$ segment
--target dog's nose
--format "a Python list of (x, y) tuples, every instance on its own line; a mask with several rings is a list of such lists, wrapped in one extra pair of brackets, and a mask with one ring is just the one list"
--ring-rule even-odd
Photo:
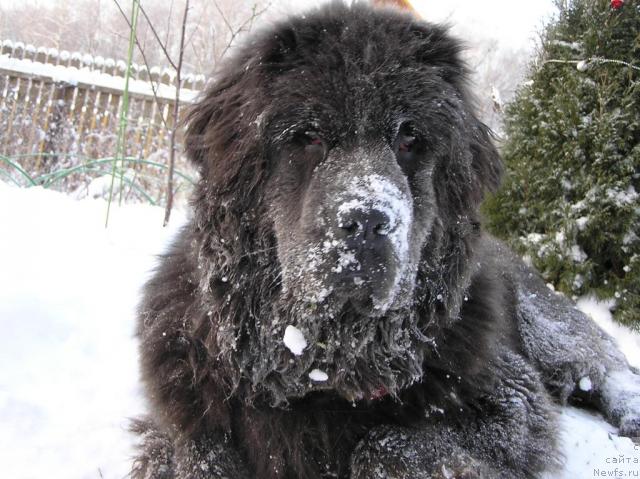
[(341, 210), (335, 234), (341, 239), (337, 264), (333, 271), (337, 274), (337, 294), (343, 294), (355, 301), (364, 300), (369, 301), (371, 295), (383, 296), (394, 276), (396, 267), (393, 261), (393, 241), (391, 237), (394, 231), (394, 223), (384, 210), (374, 208), (364, 209)]
[(374, 209), (369, 211), (355, 210), (351, 211), (343, 216), (339, 227), (350, 247), (352, 247), (357, 250), (368, 247), (375, 248), (378, 243), (386, 241), (386, 237), (390, 231), (390, 220), (387, 214), (379, 210)]

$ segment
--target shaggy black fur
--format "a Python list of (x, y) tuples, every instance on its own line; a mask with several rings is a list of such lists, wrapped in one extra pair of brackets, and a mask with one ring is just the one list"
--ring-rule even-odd
[[(150, 417), (133, 425), (143, 442), (132, 473), (135, 478), (330, 478), (529, 477), (555, 464), (553, 408), (546, 384), (560, 402), (572, 398), (578, 380), (589, 375), (594, 389), (580, 398), (597, 405), (629, 434), (637, 433), (638, 411), (621, 401), (606, 379), (616, 372), (640, 383), (607, 337), (563, 299), (552, 297), (540, 279), (500, 244), (480, 233), (478, 207), (486, 191), (497, 188), (502, 168), (487, 128), (474, 116), (458, 45), (443, 29), (398, 13), (336, 3), (305, 17), (291, 19), (259, 35), (234, 53), (189, 115), (185, 149), (202, 174), (193, 201), (195, 215), (176, 240), (146, 288), (139, 315), (142, 372), (151, 409)], [(308, 343), (302, 354), (296, 356), (282, 341), (287, 326), (300, 330)], [(313, 368), (328, 373), (326, 381), (309, 379)], [(638, 398), (640, 386), (627, 394)]]

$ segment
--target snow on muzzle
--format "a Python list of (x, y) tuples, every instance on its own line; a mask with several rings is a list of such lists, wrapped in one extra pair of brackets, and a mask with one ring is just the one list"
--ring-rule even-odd
[(412, 221), (412, 204), (408, 196), (388, 179), (375, 173), (350, 179), (344, 190), (335, 197), (335, 220), (337, 226), (334, 231), (339, 249), (337, 265), (332, 269), (336, 281), (343, 293), (360, 303), (369, 302), (377, 310), (386, 310), (392, 302), (396, 294), (406, 265), (408, 253), (409, 232)]

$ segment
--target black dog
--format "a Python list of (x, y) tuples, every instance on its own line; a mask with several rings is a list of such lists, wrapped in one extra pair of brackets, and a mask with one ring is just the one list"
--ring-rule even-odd
[(193, 202), (195, 216), (176, 241), (146, 288), (139, 323), (143, 375), (152, 413), (133, 427), (144, 439), (132, 473), (135, 478), (324, 478), (531, 477), (556, 463), (554, 401), (563, 403), (572, 398), (598, 407), (626, 435), (640, 434), (640, 381), (611, 340), (565, 299), (548, 290), (542, 280), (501, 244), (481, 233), (478, 208), (486, 191), (497, 189), (502, 167), (488, 130), (474, 115), (467, 89), (467, 72), (459, 57), (460, 45), (443, 29), (397, 13), (335, 3), (317, 12), (284, 22), (239, 49), (190, 113), (186, 138), (187, 153), (202, 173)]

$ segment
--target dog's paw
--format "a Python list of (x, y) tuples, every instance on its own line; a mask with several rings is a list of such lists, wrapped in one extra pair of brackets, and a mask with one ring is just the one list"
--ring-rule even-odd
[(483, 479), (487, 477), (494, 477), (486, 474), (483, 474), (482, 469), (474, 460), (472, 463), (462, 464), (441, 464), (435, 468), (435, 470), (430, 477), (432, 479)]
[(404, 479), (415, 478), (426, 479), (429, 478), (411, 467), (413, 453), (408, 435), (399, 428), (387, 427), (383, 426), (372, 430), (358, 445), (353, 454), (351, 462), (351, 479)]
[(460, 439), (455, 433), (446, 428), (422, 430), (405, 429), (398, 427), (383, 426), (373, 430), (359, 443), (352, 457), (351, 479), (492, 479), (500, 476), (482, 462), (476, 459), (467, 451), (459, 445)]
[(623, 417), (620, 424), (619, 429), (620, 435), (628, 437), (634, 440), (634, 442), (640, 444), (640, 416), (637, 415), (629, 417)]
[(632, 438), (637, 442), (640, 438), (640, 376), (628, 369), (608, 373), (602, 388), (602, 393), (604, 412), (610, 421), (619, 428), (620, 435)]

